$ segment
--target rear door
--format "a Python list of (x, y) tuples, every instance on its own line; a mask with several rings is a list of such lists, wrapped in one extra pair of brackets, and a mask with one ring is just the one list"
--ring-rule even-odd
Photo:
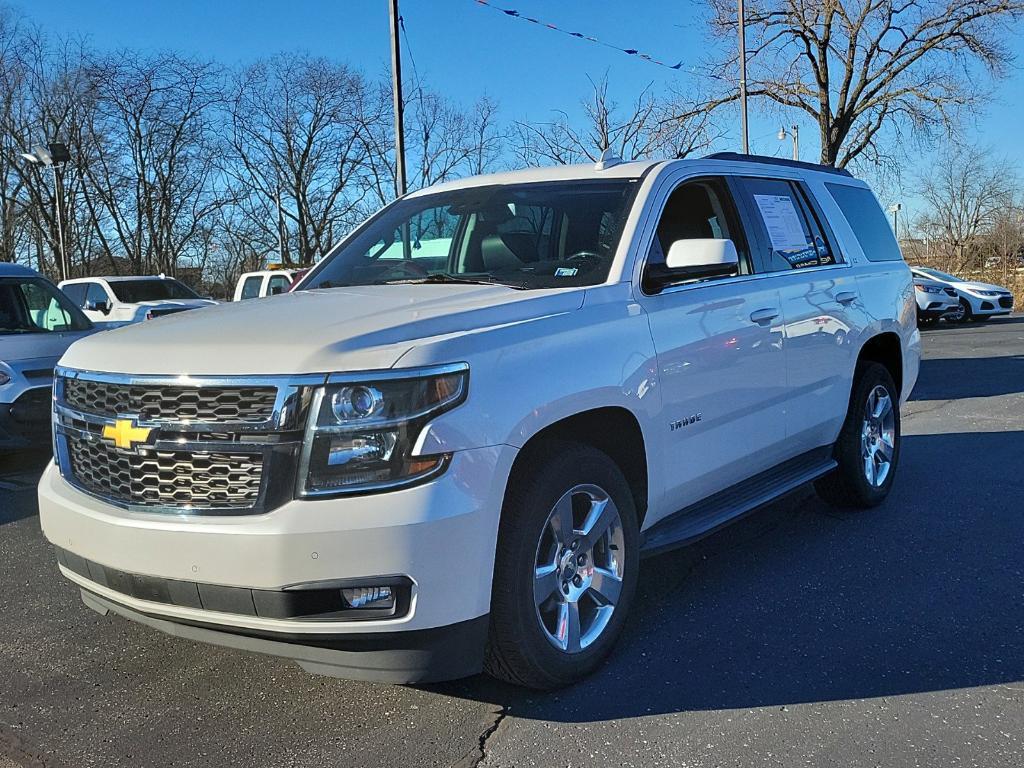
[(806, 186), (798, 179), (743, 177), (737, 183), (757, 241), (755, 261), (780, 294), (787, 371), (786, 420), (789, 453), (793, 456), (834, 441), (848, 408), (850, 375), (855, 357), (860, 313), (857, 283), (816, 200)]
[(781, 329), (781, 308), (777, 285), (755, 274), (749, 245), (727, 184), (720, 177), (705, 177), (680, 182), (665, 201), (644, 267), (663, 262), (672, 241), (694, 238), (732, 239), (740, 255), (740, 268), (734, 276), (683, 283), (652, 293), (650, 288), (641, 289), (639, 299), (647, 313), (657, 354), (662, 404), (660, 432), (662, 441), (653, 460), (660, 463), (658, 471), (665, 480), (665, 504), (660, 507), (671, 513), (775, 465), (786, 437), (782, 403), (786, 392), (786, 371)]

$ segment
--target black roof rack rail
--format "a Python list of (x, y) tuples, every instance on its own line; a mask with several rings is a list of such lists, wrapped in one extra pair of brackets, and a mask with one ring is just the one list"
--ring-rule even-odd
[(775, 157), (729, 152), (718, 152), (706, 156), (702, 159), (750, 162), (784, 166), (819, 172), (825, 172), (854, 178), (848, 170), (820, 164)]

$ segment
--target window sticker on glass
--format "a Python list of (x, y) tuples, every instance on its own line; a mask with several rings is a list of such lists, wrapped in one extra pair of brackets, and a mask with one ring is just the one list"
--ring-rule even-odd
[(578, 270), (577, 268), (560, 267), (555, 270), (554, 275), (556, 277), (573, 277), (577, 274)]
[(809, 243), (799, 215), (791, 198), (786, 195), (763, 195), (755, 194), (753, 196), (759, 209), (774, 250), (782, 252), (803, 251), (808, 248)]

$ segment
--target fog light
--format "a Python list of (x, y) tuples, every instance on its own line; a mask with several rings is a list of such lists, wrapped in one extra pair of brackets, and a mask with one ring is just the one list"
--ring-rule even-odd
[(362, 608), (366, 607), (377, 608), (393, 608), (395, 603), (391, 587), (387, 586), (348, 588), (342, 589), (342, 596), (351, 608)]

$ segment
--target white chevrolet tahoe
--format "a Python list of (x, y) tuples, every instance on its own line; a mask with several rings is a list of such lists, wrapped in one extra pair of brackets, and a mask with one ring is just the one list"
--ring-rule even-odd
[(683, 545), (808, 482), (831, 503), (853, 508), (878, 505), (892, 487), (900, 455), (900, 408), (916, 382), (920, 349), (914, 288), (885, 215), (868, 187), (842, 170), (724, 153), (706, 159), (537, 169), (458, 181), (409, 194), (376, 214), (335, 247), (293, 293), (186, 313), (81, 340), (64, 355), (54, 384), (54, 461), (39, 483), (40, 520), (65, 576), (79, 587), (86, 604), (182, 637), (291, 658), (310, 671), (355, 678), (407, 682), (452, 678), (484, 671), (536, 689), (565, 685), (596, 669), (628, 621), (643, 555)]

